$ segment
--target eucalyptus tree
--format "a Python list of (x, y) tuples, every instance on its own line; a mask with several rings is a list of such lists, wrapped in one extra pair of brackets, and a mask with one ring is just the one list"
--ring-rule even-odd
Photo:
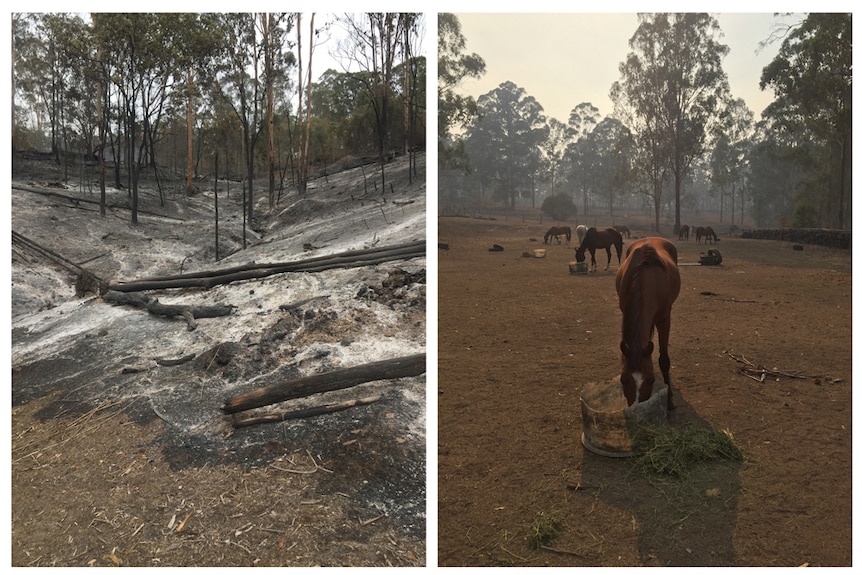
[(591, 131), (595, 128), (601, 119), (599, 109), (590, 102), (584, 102), (579, 104), (574, 108), (570, 112), (567, 123), (569, 134), (569, 139), (576, 141), (589, 135)]
[(508, 207), (513, 208), (518, 197), (532, 191), (534, 182), (541, 167), (540, 143), (546, 139), (548, 131), (547, 122), (542, 106), (522, 88), (507, 80), (490, 92), (481, 96), (477, 102), (480, 117), (468, 131), (467, 151), (476, 172), (481, 172), (485, 180), (493, 183), (495, 197), (505, 202)]
[(589, 163), (595, 159), (589, 157), (586, 139), (600, 120), (599, 109), (589, 102), (582, 102), (571, 110), (567, 122), (567, 148), (564, 156), (565, 164), (566, 178), (573, 190), (580, 190), (583, 204), (583, 215), (587, 215), (590, 194), (592, 189), (592, 172)]
[[(164, 38), (159, 34), (163, 31), (158, 22), (158, 15), (141, 13), (95, 13), (91, 15), (97, 45), (102, 51), (102, 59), (112, 61), (115, 73), (109, 78), (118, 91), (118, 123), (124, 136), (123, 149), (129, 174), (129, 187), (131, 198), (131, 222), (137, 224), (138, 198), (138, 178), (148, 132), (150, 114), (154, 112), (153, 106), (160, 106), (164, 92)], [(144, 124), (144, 128), (139, 135), (139, 114)], [(140, 140), (140, 147), (135, 151), (135, 147)]]
[(771, 87), (775, 92), (775, 100), (763, 114), (776, 120), (776, 125), (787, 130), (803, 130), (818, 144), (809, 148), (815, 155), (812, 162), (820, 167), (810, 185), (813, 190), (826, 190), (828, 193), (814, 192), (808, 200), (817, 204), (819, 212), (826, 214), (823, 219), (842, 228), (848, 225), (852, 196), (852, 33), (852, 13), (812, 13), (798, 26), (792, 29), (783, 41), (778, 54), (763, 70), (760, 83), (761, 88)]
[[(400, 21), (404, 31), (402, 46), (403, 55), (400, 63), (394, 69), (395, 78), (400, 77), (402, 107), (403, 113), (403, 150), (408, 156), (409, 165), (408, 180), (411, 184), (414, 176), (418, 176), (416, 161), (417, 146), (420, 139), (420, 125), (424, 126), (426, 71), (425, 58), (418, 55), (424, 36), (424, 17), (417, 13), (405, 13)], [(424, 129), (422, 129), (421, 141), (424, 142)]]
[(620, 193), (626, 188), (633, 178), (633, 142), (631, 134), (627, 127), (618, 120), (611, 117), (606, 117), (600, 121), (590, 133), (585, 137), (585, 151), (591, 159), (587, 163), (591, 168), (591, 180), (594, 184), (594, 190), (597, 195), (606, 199), (610, 216), (613, 220), (615, 200)]
[(198, 161), (194, 156), (195, 119), (205, 106), (211, 108), (212, 104), (206, 101), (207, 91), (201, 87), (209, 87), (215, 80), (215, 72), (227, 49), (222, 19), (215, 13), (177, 13), (164, 16), (163, 23), (166, 29), (166, 46), (170, 51), (168, 58), (171, 74), (177, 79), (175, 97), (182, 100), (182, 105), (185, 110), (186, 152), (186, 194), (192, 194), (192, 183)]
[[(254, 210), (254, 171), (255, 149), (261, 133), (262, 112), (264, 91), (260, 81), (261, 67), (259, 44), (256, 32), (255, 15), (251, 13), (226, 13), (222, 15), (225, 28), (227, 45), (229, 49), (223, 71), (214, 87), (222, 99), (230, 105), (242, 128), (242, 138), (245, 169), (244, 217), (247, 223), (253, 222)], [(245, 224), (243, 230), (245, 246)]]
[(462, 34), (460, 22), (454, 14), (441, 12), (438, 17), (438, 162), (441, 169), (452, 168), (466, 169), (468, 164), (462, 143), (454, 145), (451, 140), (453, 129), (464, 126), (477, 117), (476, 101), (471, 97), (456, 92), (466, 78), (480, 78), (485, 72), (485, 62), (478, 54), (465, 54), (466, 40)]
[(366, 13), (361, 15), (345, 14), (341, 20), (349, 35), (339, 43), (338, 51), (369, 74), (357, 76), (362, 80), (374, 113), (377, 144), (378, 160), (380, 164), (382, 188), (385, 192), (385, 164), (388, 152), (392, 145), (390, 126), (393, 69), (403, 54), (402, 48), (408, 29), (421, 15), (409, 13)]
[(549, 118), (547, 126), (547, 137), (539, 146), (542, 153), (543, 165), (545, 166), (546, 178), (550, 185), (549, 195), (555, 195), (557, 192), (557, 184), (563, 177), (562, 173), (564, 169), (565, 153), (569, 143), (569, 132), (566, 125), (555, 118)]
[(309, 21), (307, 72), (304, 78), (303, 73), (302, 30), (302, 14), (296, 14), (297, 23), (296, 30), (298, 61), (298, 74), (297, 89), (298, 101), (296, 118), (297, 122), (297, 149), (298, 153), (296, 186), (300, 194), (305, 194), (307, 187), (310, 160), (309, 155), (310, 150), (313, 84), (311, 74), (316, 35), (314, 24), (315, 14), (311, 13)]
[(718, 41), (720, 30), (716, 18), (704, 13), (638, 14), (639, 25), (629, 42), (632, 50), (619, 68), (621, 77), (612, 87), (611, 94), (618, 117), (635, 133), (643, 160), (642, 169), (649, 175), (651, 192), (655, 205), (657, 231), (660, 224), (659, 216), (661, 195), (665, 176), (673, 175), (675, 199), (675, 233), (680, 224), (680, 199), (682, 183), (691, 163), (704, 155), (707, 149), (707, 138), (712, 124), (716, 121), (722, 100), (729, 89), (721, 61), (729, 49)]
[(314, 111), (316, 123), (326, 123), (327, 131), (333, 136), (329, 158), (337, 152), (355, 154), (359, 151), (353, 147), (355, 132), (350, 129), (351, 118), (356, 110), (356, 106), (364, 100), (364, 92), (362, 83), (351, 73), (340, 73), (333, 69), (328, 69), (320, 76), (312, 94), (312, 107)]
[[(791, 223), (795, 205), (804, 190), (804, 182), (810, 178), (810, 174), (815, 168), (811, 160), (810, 148), (812, 142), (804, 140), (799, 132), (778, 129), (770, 118), (759, 123), (752, 141), (750, 156), (749, 194), (752, 202), (753, 216), (758, 226), (774, 226), (785, 227)], [(798, 203), (806, 203), (805, 199)]]
[[(90, 63), (89, 27), (81, 16), (66, 14), (13, 14), (13, 102), (15, 102), (15, 92), (20, 92), (27, 110), (35, 116), (35, 122), (40, 129), (47, 122), (51, 152), (57, 162), (73, 148), (77, 151), (92, 150), (96, 119), (93, 100), (87, 97), (87, 81), (93, 79), (88, 70)], [(13, 126), (15, 126), (15, 108), (13, 104)]]
[(724, 196), (729, 192), (731, 203), (731, 225), (735, 225), (736, 199), (738, 194), (740, 201), (740, 226), (744, 223), (745, 193), (749, 160), (748, 153), (753, 132), (753, 113), (746, 105), (743, 99), (739, 98), (727, 102), (715, 127), (716, 134), (711, 154), (710, 166), (711, 178), (720, 191), (720, 221), (723, 221), (724, 203)]

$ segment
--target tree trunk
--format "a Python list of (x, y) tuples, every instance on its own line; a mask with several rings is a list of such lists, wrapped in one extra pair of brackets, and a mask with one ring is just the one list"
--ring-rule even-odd
[(267, 160), (268, 168), (268, 195), (270, 211), (274, 210), (276, 205), (275, 188), (275, 151), (274, 118), (273, 39), (273, 16), (267, 12), (260, 15), (264, 55), (266, 102), (267, 130), (268, 140)]
[[(105, 151), (105, 119), (103, 111), (104, 93), (103, 75), (100, 72), (98, 83), (98, 108), (97, 112), (99, 136), (99, 154), (98, 163), (100, 194), (100, 214), (103, 218), (106, 214), (106, 180), (104, 155)], [(101, 58), (102, 54), (101, 47), (97, 51), (97, 64), (102, 72), (102, 63)]]
[(192, 74), (190, 66), (187, 70), (187, 82), (186, 86), (187, 94), (187, 158), (186, 191), (188, 196), (192, 196), (193, 164), (193, 127), (194, 123), (193, 100), (193, 95)]

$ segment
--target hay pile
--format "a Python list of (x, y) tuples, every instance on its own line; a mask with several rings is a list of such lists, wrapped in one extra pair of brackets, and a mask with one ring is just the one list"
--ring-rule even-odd
[(681, 427), (655, 426), (643, 426), (634, 439), (634, 455), (632, 465), (644, 476), (669, 475), (681, 478), (686, 477), (694, 466), (700, 463), (717, 460), (742, 461), (742, 453), (735, 444), (731, 432), (724, 430), (720, 431), (690, 424)]

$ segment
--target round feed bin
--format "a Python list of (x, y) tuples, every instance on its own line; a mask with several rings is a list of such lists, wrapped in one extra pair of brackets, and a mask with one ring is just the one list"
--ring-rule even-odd
[(633, 444), (634, 438), (640, 428), (645, 425), (659, 426), (666, 424), (667, 414), (667, 387), (661, 377), (657, 375), (651, 397), (645, 402), (637, 403), (629, 407), (625, 398), (619, 378), (609, 381), (588, 383), (581, 392), (581, 410), (583, 429), (581, 440), (585, 448), (596, 454), (609, 457), (628, 457), (633, 455)]
[(580, 274), (580, 273), (584, 274), (588, 273), (586, 261), (582, 262), (572, 261), (568, 263), (569, 267), (570, 274)]

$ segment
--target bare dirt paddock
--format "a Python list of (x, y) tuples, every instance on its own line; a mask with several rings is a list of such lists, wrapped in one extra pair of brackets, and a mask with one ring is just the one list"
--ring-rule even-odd
[[(582, 447), (579, 393), (585, 384), (618, 376), (621, 314), (614, 288), (616, 256), (607, 272), (605, 252), (599, 252), (597, 274), (569, 274), (577, 238), (569, 246), (541, 244), (547, 224), (441, 217), (438, 238), (450, 248), (439, 252), (439, 564), (443, 566), (851, 566), (852, 560), (851, 251), (807, 245), (799, 252), (786, 242), (724, 238), (715, 246), (724, 258), (721, 266), (681, 265), (682, 291), (674, 307), (670, 340), (671, 373), (677, 407), (672, 425), (698, 424), (730, 432), (745, 458), (741, 463), (719, 462), (700, 465), (686, 479), (647, 480), (632, 471), (631, 460), (600, 457)], [(761, 383), (740, 373), (741, 357), (772, 372), (802, 372), (806, 379), (770, 375)], [(708, 247), (676, 240), (681, 263), (697, 263)], [(542, 525), (553, 525), (560, 534), (551, 542), (536, 547), (533, 536)], [(523, 257), (537, 248), (547, 248), (546, 258)], [(505, 251), (488, 251), (496, 243)], [(633, 229), (632, 239), (645, 234)]]

